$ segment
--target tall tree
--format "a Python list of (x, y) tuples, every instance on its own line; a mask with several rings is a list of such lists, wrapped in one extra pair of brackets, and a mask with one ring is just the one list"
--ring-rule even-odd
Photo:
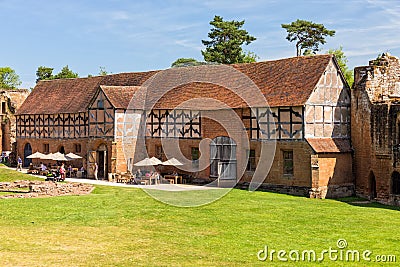
[(53, 68), (43, 66), (39, 66), (36, 72), (36, 76), (37, 76), (36, 82), (40, 81), (41, 80), (47, 80), (52, 79), (53, 76), (52, 71), (53, 73)]
[(215, 16), (213, 21), (209, 22), (213, 27), (208, 34), (208, 37), (212, 40), (202, 40), (203, 45), (207, 48), (201, 52), (206, 62), (216, 62), (225, 64), (240, 63), (244, 62), (246, 55), (242, 49), (242, 44), (248, 45), (257, 38), (251, 36), (245, 29), (241, 29), (245, 21), (224, 21), (222, 17), (218, 16)]
[(68, 65), (64, 66), (61, 71), (57, 74), (53, 76), (55, 80), (56, 79), (60, 79), (71, 78), (75, 78), (79, 77), (78, 73), (74, 73), (73, 71), (69, 69)]
[(325, 37), (335, 35), (335, 31), (326, 29), (324, 25), (311, 22), (312, 21), (301, 20), (297, 19), (297, 20), (289, 24), (281, 24), (282, 28), (286, 29), (288, 34), (286, 39), (291, 42), (296, 41), (296, 52), (297, 56), (301, 56), (303, 48), (305, 50), (304, 52), (308, 54), (311, 53), (316, 53), (319, 49), (319, 44), (326, 44)]
[(348, 60), (343, 51), (343, 49), (341, 45), (339, 49), (330, 49), (326, 52), (329, 54), (331, 54), (335, 55), (336, 58), (339, 66), (346, 80), (350, 87), (351, 87), (354, 81), (354, 77), (353, 70), (350, 70), (347, 65), (348, 61)]
[(17, 89), (21, 84), (20, 78), (19, 77), (13, 69), (9, 67), (0, 67), (0, 88), (3, 89)]

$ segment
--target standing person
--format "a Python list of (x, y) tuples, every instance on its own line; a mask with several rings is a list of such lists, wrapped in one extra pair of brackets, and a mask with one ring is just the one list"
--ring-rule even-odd
[(59, 170), (61, 178), (62, 182), (63, 181), (65, 180), (66, 172), (64, 165), (64, 164), (63, 162)]
[(94, 175), (96, 180), (98, 180), (97, 173), (98, 175), (98, 167), (97, 163), (95, 163), (94, 168)]
[(20, 156), (18, 156), (17, 163), (17, 169), (15, 170), (19, 171), (18, 170), (22, 171), (22, 158), (21, 160)]

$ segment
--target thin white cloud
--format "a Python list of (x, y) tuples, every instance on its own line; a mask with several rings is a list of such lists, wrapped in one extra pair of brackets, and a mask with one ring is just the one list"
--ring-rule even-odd
[(194, 43), (190, 40), (175, 40), (175, 44), (176, 44), (183, 47), (189, 48), (195, 50), (200, 51), (204, 48), (198, 44), (200, 43)]

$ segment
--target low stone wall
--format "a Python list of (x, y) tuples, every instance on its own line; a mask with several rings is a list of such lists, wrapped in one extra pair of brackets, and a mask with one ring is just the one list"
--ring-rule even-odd
[[(281, 185), (269, 184), (264, 183), (259, 186), (257, 190), (262, 191), (274, 192), (278, 193), (291, 195), (308, 197), (309, 193), (310, 187), (292, 186)], [(241, 182), (236, 185), (235, 188), (242, 189), (248, 189), (250, 183), (246, 182)]]
[(354, 195), (354, 185), (352, 184), (345, 184), (341, 185), (336, 185), (322, 186), (318, 188), (312, 188), (310, 191), (310, 198), (318, 198), (322, 199), (327, 198), (333, 199), (338, 198), (349, 197)]
[(6, 195), (0, 195), (0, 198), (22, 198), (45, 197), (55, 196), (74, 195), (83, 195), (91, 193), (95, 186), (89, 184), (75, 183), (62, 183), (47, 181), (32, 181), (20, 180), (22, 181), (8, 182), (4, 182), (0, 183), (0, 192), (12, 192), (12, 194)]

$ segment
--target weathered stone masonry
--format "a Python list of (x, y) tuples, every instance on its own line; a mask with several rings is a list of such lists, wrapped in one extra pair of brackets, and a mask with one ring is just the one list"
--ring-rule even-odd
[(352, 91), (352, 111), (351, 115), (352, 121), (352, 143), (354, 150), (354, 170), (356, 189), (357, 195), (374, 199), (380, 202), (388, 204), (400, 205), (399, 179), (400, 175), (399, 154), (400, 131), (400, 60), (396, 57), (387, 54), (384, 54), (377, 59), (370, 61), (369, 66), (359, 67), (355, 69), (355, 80), (354, 87)]

